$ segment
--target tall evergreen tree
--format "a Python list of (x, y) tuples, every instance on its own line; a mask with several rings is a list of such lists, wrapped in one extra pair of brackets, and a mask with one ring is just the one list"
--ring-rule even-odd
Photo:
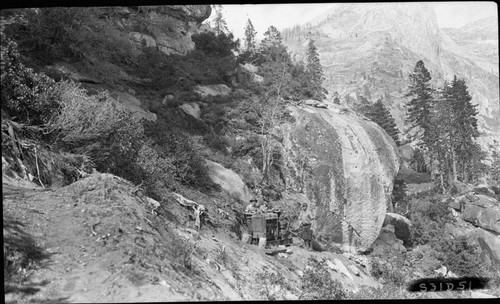
[(222, 5), (213, 5), (213, 9), (215, 12), (215, 16), (213, 20), (212, 21), (211, 27), (215, 32), (218, 35), (229, 32), (226, 21), (223, 15), (223, 9)]
[(309, 37), (308, 48), (307, 46), (306, 57), (307, 61), (306, 66), (308, 73), (311, 78), (313, 98), (318, 100), (322, 100), (326, 98), (327, 91), (322, 85), (324, 79), (323, 76), (323, 72), (321, 64), (319, 59), (319, 55), (313, 39)]
[(443, 98), (447, 100), (450, 105), (450, 109), (452, 118), (451, 126), (452, 132), (452, 136), (451, 147), (453, 172), (454, 174), (453, 179), (457, 181), (457, 174), (460, 173), (464, 179), (478, 164), (474, 164), (478, 154), (480, 149), (475, 141), (479, 134), (477, 123), (477, 105), (471, 104), (472, 98), (468, 92), (468, 88), (464, 79), (459, 79), (455, 76), (450, 85), (443, 90)]
[(256, 32), (252, 23), (250, 19), (248, 19), (245, 28), (245, 50), (249, 52), (254, 50), (256, 46), (255, 43), (255, 39), (257, 32)]
[[(413, 97), (407, 105), (408, 114), (406, 119), (409, 125), (408, 133), (415, 131), (412, 139), (418, 142), (422, 152), (429, 154), (431, 146), (435, 139), (435, 133), (432, 124), (432, 109), (434, 101), (434, 91), (430, 85), (431, 76), (429, 72), (421, 60), (416, 63), (414, 71), (410, 76), (410, 84), (405, 97)], [(430, 164), (432, 164), (432, 155), (428, 155), (431, 159)], [(432, 166), (430, 169), (432, 172)]]
[(433, 140), (430, 137), (432, 127), (431, 125), (432, 107), (434, 100), (433, 95), (434, 91), (430, 85), (431, 76), (428, 70), (426, 69), (423, 61), (419, 60), (415, 66), (415, 68), (410, 76), (410, 84), (408, 87), (408, 91), (404, 97), (413, 97), (410, 101), (407, 106), (408, 113), (407, 120), (410, 126), (409, 130), (417, 129), (416, 139), (421, 139), (424, 143), (428, 143)]

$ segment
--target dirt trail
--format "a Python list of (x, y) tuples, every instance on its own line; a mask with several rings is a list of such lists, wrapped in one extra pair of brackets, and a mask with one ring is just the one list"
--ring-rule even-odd
[[(4, 200), (3, 207), (4, 214), (25, 224), (23, 229), (34, 238), (47, 257), (29, 276), (29, 280), (10, 289), (5, 298), (7, 303), (44, 302), (114, 302), (224, 300), (244, 300), (267, 299), (260, 291), (263, 287), (258, 278), (263, 273), (282, 273), (293, 287), (283, 293), (284, 299), (297, 299), (300, 293), (301, 277), (310, 255), (317, 259), (340, 260), (346, 265), (352, 264), (344, 255), (327, 252), (311, 252), (296, 246), (289, 247), (294, 252), (288, 255), (270, 256), (254, 245), (245, 245), (222, 229), (204, 228), (199, 232), (189, 228), (174, 225), (163, 216), (154, 215), (145, 200), (134, 195), (132, 186), (119, 178), (104, 174), (95, 174), (66, 187), (48, 190), (20, 185), (8, 180), (3, 181)], [(341, 281), (347, 290), (356, 290), (360, 285), (379, 286), (360, 266), (359, 277), (351, 273), (351, 278), (339, 272), (331, 271), (332, 277)], [(170, 205), (164, 207), (174, 211), (178, 206)], [(178, 208), (177, 213), (188, 212)]]

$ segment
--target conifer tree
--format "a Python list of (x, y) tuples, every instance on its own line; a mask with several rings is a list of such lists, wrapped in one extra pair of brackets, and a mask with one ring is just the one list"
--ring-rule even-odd
[(478, 165), (475, 160), (480, 153), (480, 149), (475, 140), (479, 135), (476, 116), (478, 113), (476, 109), (477, 106), (471, 103), (472, 99), (468, 91), (468, 87), (463, 79), (459, 79), (455, 76), (450, 85), (446, 86), (443, 92), (443, 97), (447, 102), (449, 108), (451, 119), (451, 123), (449, 127), (451, 130), (450, 148), (453, 174), (453, 180), (457, 180), (458, 173), (461, 173), (463, 179), (471, 173), (470, 171)]
[(398, 146), (400, 145), (399, 136), (399, 131), (397, 128), (394, 118), (387, 108), (382, 103), (381, 99), (378, 99), (373, 105), (369, 106), (368, 110), (364, 114), (380, 126), (393, 138), (395, 142)]
[(220, 34), (229, 32), (226, 21), (224, 17), (222, 12), (223, 10), (222, 5), (213, 5), (213, 9), (215, 12), (215, 16), (210, 27), (215, 31), (216, 35), (220, 35)]
[(255, 48), (255, 39), (257, 32), (256, 32), (252, 23), (250, 19), (248, 19), (245, 28), (245, 50), (249, 52), (254, 50)]
[(408, 115), (407, 120), (410, 126), (409, 130), (417, 129), (416, 139), (421, 139), (424, 143), (428, 143), (433, 140), (430, 137), (432, 127), (431, 124), (432, 108), (434, 100), (433, 95), (434, 91), (430, 86), (431, 75), (421, 60), (416, 63), (413, 74), (410, 75), (410, 84), (408, 88), (408, 91), (405, 97), (413, 97), (410, 101), (407, 106)]
[[(409, 128), (405, 131), (410, 134), (410, 139), (417, 142), (422, 153), (424, 153), (424, 159), (429, 159), (429, 171), (433, 172), (434, 155), (431, 147), (435, 141), (435, 130), (432, 119), (433, 115), (432, 110), (434, 102), (434, 91), (430, 85), (431, 76), (429, 72), (426, 68), (422, 60), (421, 60), (416, 63), (414, 71), (410, 76), (410, 84), (405, 97), (413, 97), (407, 105), (407, 116), (406, 118)], [(414, 131), (413, 135), (410, 133)]]
[(313, 97), (314, 99), (321, 100), (325, 99), (327, 92), (326, 88), (325, 90), (322, 85), (323, 81), (323, 72), (321, 64), (319, 59), (319, 55), (313, 39), (309, 37), (308, 48), (307, 46), (306, 57), (307, 59), (306, 66), (308, 73), (311, 78), (312, 89)]
[(260, 53), (262, 58), (262, 62), (282, 62), (288, 64), (291, 62), (291, 58), (287, 51), (287, 47), (283, 44), (281, 35), (279, 31), (275, 27), (271, 25), (268, 29), (264, 34), (264, 38), (260, 44)]

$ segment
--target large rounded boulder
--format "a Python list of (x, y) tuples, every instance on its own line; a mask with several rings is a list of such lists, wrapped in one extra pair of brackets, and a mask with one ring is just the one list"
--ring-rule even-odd
[(294, 191), (304, 193), (312, 203), (317, 219), (313, 224), (313, 228), (326, 244), (341, 243), (361, 251), (368, 250), (379, 235), (385, 218), (393, 187), (393, 181), (399, 169), (400, 161), (394, 141), (375, 123), (339, 106), (332, 104), (327, 109), (310, 107), (290, 107), (293, 122), (288, 123), (283, 129), (283, 141), (284, 147), (282, 154), (286, 172), (286, 187)]

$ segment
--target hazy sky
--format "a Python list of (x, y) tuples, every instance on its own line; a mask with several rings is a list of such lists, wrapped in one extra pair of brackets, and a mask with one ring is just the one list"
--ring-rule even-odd
[[(336, 4), (320, 3), (322, 4), (265, 4), (257, 5), (251, 4), (229, 5), (223, 5), (225, 18), (229, 28), (236, 37), (243, 38), (244, 29), (247, 19), (250, 18), (258, 34), (258, 38), (261, 39), (263, 34), (270, 25), (274, 25), (279, 30), (309, 21)], [(438, 24), (441, 27), (459, 27), (467, 23), (489, 16), (497, 16), (497, 7), (495, 2), (481, 1), (476, 1), (472, 2), (428, 2), (434, 6)]]

